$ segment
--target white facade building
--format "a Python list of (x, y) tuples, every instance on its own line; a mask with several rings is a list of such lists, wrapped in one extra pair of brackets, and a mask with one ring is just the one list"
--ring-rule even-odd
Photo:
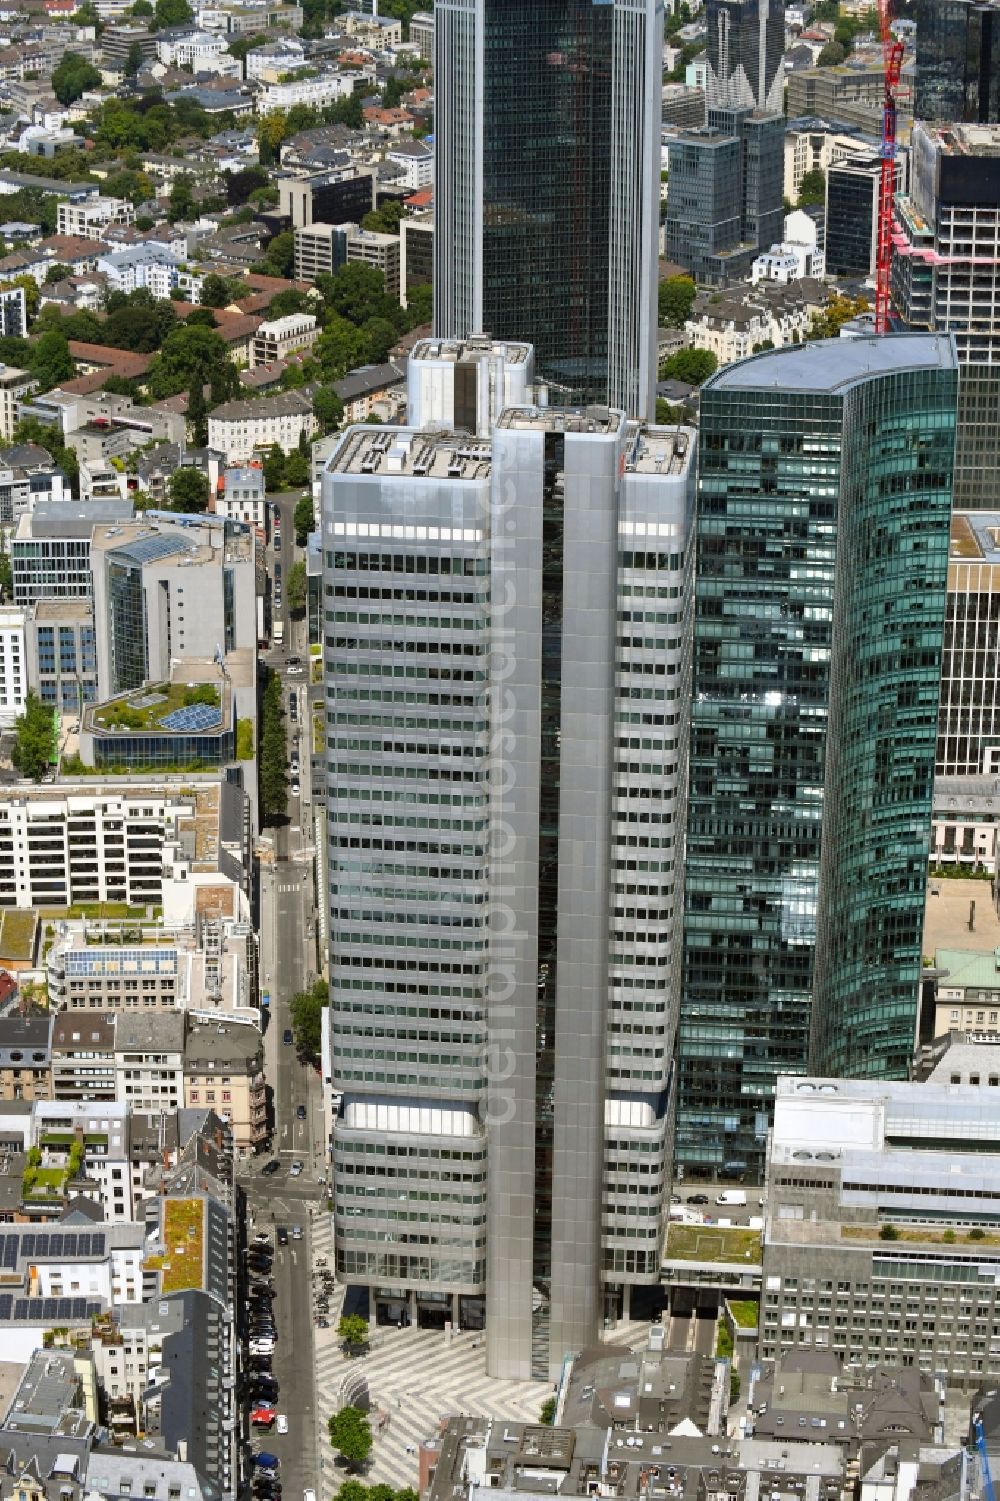
[(166, 246), (148, 244), (99, 257), (95, 268), (107, 276), (110, 289), (128, 294), (140, 287), (146, 287), (156, 299), (166, 300), (178, 282), (178, 259)]
[(218, 820), (220, 792), (217, 778), (188, 775), (183, 788), (130, 781), (110, 786), (93, 777), (82, 783), (39, 788), (22, 784), (8, 789), (0, 806), (0, 905), (9, 907), (64, 906), (84, 902), (125, 902), (132, 907), (160, 903), (164, 889), (164, 850), (205, 819), (205, 827)]
[(0, 605), (0, 728), (10, 728), (24, 709), (28, 690), (25, 639), (25, 612), (23, 608), (11, 605)]
[(405, 185), (415, 191), (430, 185), (433, 180), (434, 169), (433, 150), (424, 141), (414, 140), (398, 142), (387, 152), (386, 159), (403, 170)]
[(296, 79), (282, 83), (277, 82), (266, 85), (257, 96), (256, 108), (259, 115), (278, 109), (289, 109), (299, 104), (319, 108), (326, 106), (353, 93), (354, 83), (353, 75), (329, 72), (319, 76)]
[(268, 451), (275, 443), (287, 454), (297, 447), (301, 436), (311, 437), (317, 426), (310, 401), (298, 391), (290, 391), (252, 401), (234, 401), (225, 403), (209, 414), (208, 425), (209, 446), (226, 454), (228, 464), (243, 464), (257, 452)]
[(10, 366), (0, 364), (0, 439), (8, 440), (12, 438), (18, 419), (18, 402), (35, 384), (33, 377), (26, 371)]
[(228, 43), (223, 35), (202, 30), (193, 30), (181, 36), (157, 37), (156, 48), (158, 60), (168, 66), (189, 67), (195, 73), (206, 71), (215, 71), (213, 64), (221, 56), (228, 53)]
[(110, 196), (96, 196), (81, 202), (62, 201), (57, 205), (57, 233), (92, 240), (102, 240), (105, 230), (111, 225), (129, 226), (135, 222), (135, 211), (131, 203), (124, 199)]
[(251, 362), (252, 367), (269, 364), (285, 359), (292, 353), (307, 349), (315, 342), (320, 332), (315, 315), (304, 313), (294, 313), (262, 323), (254, 334)]

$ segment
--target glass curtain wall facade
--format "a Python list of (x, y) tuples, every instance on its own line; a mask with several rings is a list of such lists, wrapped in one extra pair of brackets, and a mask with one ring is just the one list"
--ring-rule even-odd
[(761, 356), (720, 373), (703, 389), (683, 984), (678, 1052), (679, 1086), (676, 1156), (689, 1172), (761, 1174), (776, 1075), (805, 1071), (810, 1053), (820, 1073), (904, 1073), (912, 1050), (917, 1004), (951, 495), (957, 374), (952, 343), (946, 336), (903, 336), (880, 340), (833, 341)]
[(635, 415), (651, 415), (654, 401), (663, 0), (450, 0), (442, 0), (435, 24), (436, 159), (434, 316), (436, 334), (455, 339), (486, 330), (497, 338), (527, 339), (535, 345), (537, 369), (559, 403), (613, 402)]
[(749, 108), (781, 113), (783, 108), (783, 58), (785, 45), (784, 0), (708, 0), (706, 11), (708, 42), (708, 74), (707, 103), (709, 108)]
[(917, 59), (914, 115), (918, 119), (952, 122), (987, 123), (1000, 121), (1000, 9), (996, 5), (971, 3), (967, 0), (917, 0)]
[(111, 682), (111, 696), (141, 687), (147, 676), (147, 638), (142, 565), (111, 556), (107, 564)]

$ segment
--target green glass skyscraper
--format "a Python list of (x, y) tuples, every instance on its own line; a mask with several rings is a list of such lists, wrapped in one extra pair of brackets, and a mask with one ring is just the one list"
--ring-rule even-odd
[(777, 1073), (803, 1071), (904, 1077), (913, 1048), (917, 1010), (951, 504), (957, 377), (954, 347), (948, 336), (908, 335), (877, 339), (833, 340), (765, 354), (721, 371), (703, 388), (691, 749), (676, 1155), (687, 1171), (759, 1174)]

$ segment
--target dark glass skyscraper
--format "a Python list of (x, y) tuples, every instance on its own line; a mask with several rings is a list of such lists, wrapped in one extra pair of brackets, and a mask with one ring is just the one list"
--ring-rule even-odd
[(708, 0), (706, 11), (708, 42), (708, 108), (747, 109), (783, 112), (783, 58), (785, 43), (784, 0)]
[(917, 0), (917, 61), (914, 115), (919, 119), (953, 122), (987, 123), (1000, 121), (1000, 5), (975, 3), (971, 0)]
[(957, 377), (953, 344), (945, 335), (830, 341), (772, 353), (724, 369), (703, 388), (685, 921), (676, 1156), (687, 1169), (760, 1172), (776, 1074), (806, 1069), (824, 1073), (906, 1075), (916, 1021), (950, 517)]
[(635, 415), (650, 415), (655, 397), (662, 42), (662, 0), (441, 0), (435, 11), (435, 329), (443, 337), (461, 338), (478, 331), (534, 343), (538, 373), (568, 400), (609, 402)]

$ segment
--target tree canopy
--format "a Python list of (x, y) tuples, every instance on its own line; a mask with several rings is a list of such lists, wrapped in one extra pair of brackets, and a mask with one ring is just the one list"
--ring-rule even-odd
[(261, 824), (273, 824), (286, 814), (288, 786), (286, 767), (286, 741), (280, 680), (274, 672), (269, 672), (263, 694), (259, 765), (259, 784)]
[(29, 691), (26, 701), (24, 713), (16, 721), (16, 740), (12, 755), (14, 765), (23, 777), (39, 782), (52, 763), (54, 744), (54, 717), (52, 708), (44, 703), (34, 693)]
[(292, 564), (289, 570), (287, 582), (287, 594), (289, 609), (293, 615), (300, 615), (305, 611), (307, 592), (307, 582), (306, 565), (304, 561), (298, 560)]
[(198, 513), (206, 510), (209, 498), (209, 483), (207, 475), (199, 469), (189, 466), (177, 468), (171, 475), (169, 482), (170, 503), (169, 508), (176, 511), (188, 513)]
[(347, 1406), (329, 1418), (328, 1428), (331, 1445), (351, 1466), (358, 1466), (366, 1460), (371, 1450), (373, 1441), (370, 1424), (366, 1414), (354, 1406)]
[(661, 326), (679, 328), (683, 327), (695, 299), (697, 289), (694, 281), (690, 276), (680, 275), (665, 279), (659, 284), (658, 295), (658, 317)]
[(660, 370), (660, 378), (666, 380), (676, 380), (692, 386), (698, 386), (716, 370), (718, 363), (716, 355), (712, 351), (696, 348), (685, 348), (678, 351), (664, 362)]
[(311, 495), (302, 495), (295, 507), (293, 520), (296, 543), (300, 546), (304, 546), (308, 536), (314, 528), (315, 522), (315, 517), (313, 501)]
[(299, 992), (292, 997), (290, 1004), (290, 1014), (298, 1052), (310, 1058), (318, 1058), (321, 1050), (322, 1020), (323, 1009), (328, 1005), (328, 990), (326, 982), (319, 978), (308, 991)]
[(822, 168), (814, 168), (804, 173), (800, 185), (798, 203), (799, 208), (813, 205), (821, 205), (825, 202), (826, 190), (826, 175)]
[(47, 391), (75, 375), (75, 365), (69, 351), (66, 333), (53, 329), (42, 334), (35, 344), (30, 354), (29, 368), (38, 385), (40, 391)]
[(230, 360), (226, 345), (215, 330), (202, 326), (185, 324), (176, 327), (168, 335), (151, 365), (147, 379), (149, 391), (156, 401), (188, 389), (197, 381), (203, 386), (210, 385), (214, 402), (223, 402), (238, 389), (238, 374)]
[(78, 52), (67, 51), (51, 74), (52, 90), (61, 104), (67, 106), (79, 99), (86, 90), (100, 86), (102, 79), (100, 71)]

